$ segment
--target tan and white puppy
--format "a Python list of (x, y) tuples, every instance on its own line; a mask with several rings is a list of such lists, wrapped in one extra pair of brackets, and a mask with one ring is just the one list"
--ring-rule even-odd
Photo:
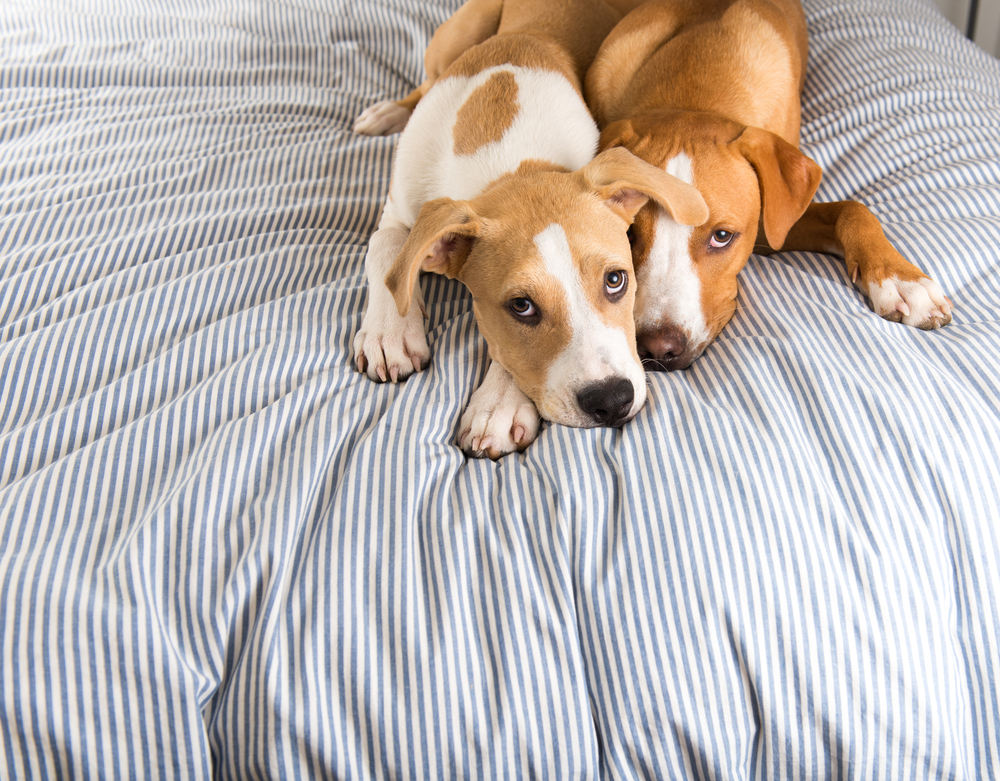
[(860, 202), (811, 203), (822, 174), (818, 165), (799, 151), (800, 103), (807, 58), (807, 34), (804, 13), (798, 0), (649, 0), (623, 18), (603, 44), (586, 77), (587, 100), (602, 129), (601, 149), (621, 146), (698, 188), (709, 207), (709, 220), (696, 227), (683, 225), (663, 210), (649, 205), (638, 214), (631, 230), (637, 289), (635, 318), (639, 351), (648, 369), (687, 368), (717, 336), (736, 310), (737, 276), (752, 252), (768, 254), (780, 249), (815, 251), (839, 255), (880, 316), (924, 329), (938, 328), (951, 321), (951, 305), (940, 286), (899, 254), (887, 240), (876, 217)]
[(426, 366), (429, 358), (418, 273), (427, 270), (461, 280), (472, 291), (474, 311), (493, 360), (460, 425), (460, 445), (470, 452), (496, 457), (527, 445), (538, 434), (539, 416), (570, 426), (620, 425), (634, 416), (647, 398), (644, 376), (634, 342), (632, 263), (626, 231), (635, 214), (651, 198), (682, 224), (700, 223), (708, 213), (696, 189), (618, 148), (595, 157), (599, 132), (582, 98), (582, 74), (619, 14), (599, 0), (541, 3), (530, 0), (471, 0), (436, 34), (427, 58), (428, 81), (394, 108), (384, 103), (358, 121), (359, 128), (371, 133), (405, 126), (397, 148), (389, 195), (365, 260), (370, 299), (354, 345), (356, 365), (373, 379), (397, 381)]

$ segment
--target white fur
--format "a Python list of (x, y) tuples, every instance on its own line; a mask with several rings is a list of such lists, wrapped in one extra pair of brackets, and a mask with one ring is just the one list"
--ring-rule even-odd
[(373, 136), (383, 136), (400, 132), (404, 129), (412, 112), (393, 101), (383, 100), (370, 106), (362, 112), (355, 121), (352, 129), (356, 133)]
[(895, 311), (900, 313), (904, 324), (916, 327), (930, 327), (933, 320), (950, 319), (951, 308), (940, 285), (932, 279), (925, 277), (915, 281), (903, 281), (896, 278), (889, 278), (879, 285), (873, 283), (868, 285), (868, 294), (875, 312), (884, 318), (892, 316)]
[(498, 362), (492, 361), (482, 384), (473, 394), (460, 422), (459, 443), (463, 450), (474, 455), (487, 454), (494, 459), (536, 440), (541, 421), (534, 403), (517, 386), (512, 376)]
[(665, 171), (669, 174), (689, 184), (693, 185), (693, 168), (691, 159), (686, 153), (681, 152), (669, 159), (665, 165)]
[(385, 284), (385, 278), (393, 262), (406, 241), (409, 231), (399, 227), (387, 227), (378, 229), (370, 240), (365, 262), (365, 269), (369, 284), (369, 298), (362, 326), (355, 335), (353, 343), (356, 359), (370, 378), (383, 381), (405, 377), (428, 364), (430, 356), (423, 319), (423, 305), (422, 292), (418, 284), (414, 292), (411, 307), (406, 317), (400, 317), (393, 297)]
[[(638, 331), (654, 328), (666, 322), (672, 323), (685, 331), (689, 343), (696, 346), (708, 341), (710, 334), (701, 303), (701, 281), (696, 272), (690, 252), (690, 241), (694, 228), (678, 224), (664, 209), (658, 209), (654, 241), (648, 253), (646, 263), (637, 271), (636, 326)], [(682, 152), (666, 162), (665, 171), (694, 186), (692, 164), (688, 155)]]
[[(554, 281), (564, 289), (568, 306), (571, 334), (570, 341), (563, 353), (555, 358), (548, 373), (546, 387), (546, 403), (553, 406), (542, 410), (543, 416), (577, 420), (575, 425), (583, 426), (592, 425), (592, 421), (578, 406), (576, 393), (588, 384), (612, 377), (625, 377), (633, 383), (635, 395), (629, 418), (644, 405), (646, 394), (645, 379), (641, 365), (635, 360), (624, 333), (605, 324), (589, 301), (562, 225), (553, 223), (535, 237), (534, 241)], [(603, 284), (603, 280), (594, 280), (595, 284)]]
[[(399, 141), (386, 217), (408, 228), (412, 226), (423, 203), (441, 197), (468, 199), (477, 195), (490, 183), (506, 173), (514, 171), (526, 159), (545, 160), (575, 171), (590, 162), (596, 153), (599, 136), (597, 128), (580, 96), (563, 76), (555, 72), (505, 65), (489, 68), (471, 77), (454, 76), (438, 82), (417, 105)], [(452, 129), (456, 123), (458, 112), (469, 96), (498, 72), (512, 72), (518, 85), (518, 112), (512, 125), (500, 140), (486, 145), (471, 155), (455, 155)]]

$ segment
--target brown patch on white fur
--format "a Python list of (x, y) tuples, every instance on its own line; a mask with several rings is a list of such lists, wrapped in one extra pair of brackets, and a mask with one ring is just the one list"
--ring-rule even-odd
[(469, 96), (458, 111), (453, 131), (454, 145), (453, 150), (456, 155), (471, 155), (487, 144), (498, 142), (514, 122), (518, 111), (518, 86), (515, 76), (509, 71), (500, 71), (495, 73)]
[(620, 19), (637, 5), (637, 0), (578, 0), (568, 3), (540, 3), (535, 0), (466, 0), (458, 10), (436, 30), (425, 53), (424, 63), (427, 78), (405, 98), (393, 102), (383, 101), (371, 107), (357, 120), (356, 130), (371, 135), (382, 135), (402, 129), (417, 104), (437, 81), (451, 75), (473, 75), (499, 63), (552, 70), (564, 74), (581, 96), (584, 75), (603, 41)]

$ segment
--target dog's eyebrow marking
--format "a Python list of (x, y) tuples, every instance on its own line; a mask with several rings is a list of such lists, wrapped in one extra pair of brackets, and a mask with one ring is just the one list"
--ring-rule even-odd
[(552, 223), (541, 232), (535, 236), (534, 242), (545, 263), (545, 267), (564, 289), (567, 295), (571, 322), (571, 327), (579, 312), (588, 305), (578, 269), (574, 261), (564, 228), (560, 223)]
[(488, 80), (473, 91), (459, 109), (453, 129), (454, 144), (453, 149), (455, 155), (472, 155), (483, 146), (500, 140), (513, 124), (519, 110), (518, 97), (519, 87), (515, 76), (511, 71), (503, 70), (494, 73)]

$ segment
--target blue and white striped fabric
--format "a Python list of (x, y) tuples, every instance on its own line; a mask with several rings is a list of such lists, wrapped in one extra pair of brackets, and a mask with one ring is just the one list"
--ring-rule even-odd
[(743, 275), (739, 313), (715, 345), (687, 372), (649, 376), (650, 402), (623, 431), (547, 427), (526, 453), (497, 462), (466, 460), (453, 444), (459, 416), (487, 362), (466, 291), (454, 281), (425, 278), (434, 363), (402, 385), (376, 385), (351, 369), (349, 348), (366, 296), (361, 258), (387, 190), (394, 140), (353, 137), (351, 119), (374, 98), (402, 95), (421, 79), (425, 42), (459, 0), (48, 0), (0, 5), (0, 778), (36, 778), (952, 778), (996, 777), (1000, 754), (1000, 64), (970, 45), (925, 0), (808, 0), (812, 50), (804, 110), (803, 145), (827, 170), (820, 198), (860, 197), (884, 220), (889, 238), (944, 286), (958, 307), (952, 326), (925, 334), (876, 318), (833, 259), (799, 252), (752, 260)]

